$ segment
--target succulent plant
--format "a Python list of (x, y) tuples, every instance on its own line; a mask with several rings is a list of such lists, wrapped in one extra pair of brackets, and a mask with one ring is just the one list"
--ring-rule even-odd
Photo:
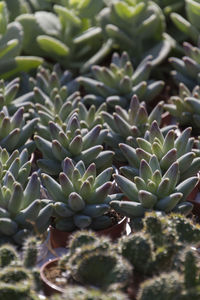
[(155, 0), (156, 3), (162, 8), (165, 15), (169, 15), (170, 13), (175, 12), (181, 11), (184, 7), (184, 1), (180, 0), (163, 0), (165, 1), (161, 0)]
[(171, 13), (171, 18), (176, 27), (188, 38), (188, 37), (195, 43), (197, 43), (199, 39), (200, 29), (199, 23), (200, 11), (200, 5), (199, 0), (185, 0), (185, 6), (186, 18), (179, 14), (175, 13)]
[(153, 64), (155, 65), (161, 62), (168, 54), (172, 45), (171, 39), (164, 33), (165, 29), (165, 20), (161, 8), (156, 3), (147, 0), (141, 1), (130, 1), (126, 0), (122, 1), (116, 0), (118, 1), (111, 1), (110, 5), (102, 10), (101, 11), (98, 16), (99, 21), (103, 29), (105, 35), (112, 39), (114, 46), (121, 50), (129, 51), (128, 52), (132, 58), (133, 57), (136, 63), (137, 63), (147, 55), (153, 55)]
[(22, 150), (25, 146), (29, 151), (31, 154), (34, 149), (34, 142), (30, 140), (31, 137), (34, 132), (34, 128), (37, 122), (37, 118), (35, 118), (30, 121), (26, 122), (25, 117), (25, 115), (23, 107), (19, 108), (11, 117), (6, 107), (5, 105), (2, 110), (0, 112), (0, 132), (1, 130), (0, 139), (0, 146), (7, 149), (7, 151), (11, 152), (17, 149)]
[(67, 157), (71, 158), (76, 162), (82, 160), (87, 167), (90, 163), (95, 162), (98, 170), (99, 171), (104, 169), (112, 164), (113, 152), (111, 151), (102, 151), (103, 149), (102, 143), (103, 143), (108, 132), (107, 128), (103, 130), (101, 125), (97, 125), (90, 130), (85, 129), (81, 129), (80, 118), (77, 113), (73, 113), (66, 124), (63, 124), (62, 127), (51, 121), (49, 123), (49, 128), (51, 135), (51, 142), (37, 135), (34, 138), (37, 148), (43, 153), (43, 158), (38, 160), (38, 166), (44, 171), (52, 175), (58, 175), (61, 170), (61, 164), (63, 160)]
[(25, 14), (21, 15), (16, 19), (23, 27), (25, 39), (24, 38), (23, 49), (27, 54), (34, 53), (60, 63), (63, 67), (80, 68), (84, 71), (88, 69), (92, 63), (98, 62), (110, 52), (111, 48), (111, 43), (109, 40), (103, 43), (102, 29), (97, 24), (95, 20), (96, 15), (103, 5), (103, 1), (93, 1), (89, 1), (73, 2), (71, 1), (55, 4), (51, 12), (41, 10), (33, 14)]
[(34, 102), (44, 105), (47, 104), (53, 106), (53, 104), (57, 95), (64, 101), (66, 97), (70, 95), (78, 89), (78, 84), (73, 78), (73, 74), (67, 70), (63, 72), (58, 64), (55, 64), (51, 70), (42, 66), (38, 67), (37, 72), (35, 77), (29, 77), (29, 89), (34, 91)]
[(52, 216), (53, 205), (47, 201), (39, 200), (40, 196), (40, 182), (37, 173), (33, 173), (27, 183), (24, 189), (20, 183), (15, 180), (11, 173), (7, 175), (7, 179), (1, 187), (0, 202), (0, 235), (2, 240), (7, 240), (18, 244), (22, 244), (24, 239), (32, 232), (36, 229), (39, 233), (43, 233), (49, 225), (51, 214)]
[(27, 184), (31, 169), (32, 158), (29, 159), (29, 157), (27, 149), (24, 149), (20, 154), (18, 150), (13, 151), (11, 155), (10, 155), (4, 147), (3, 150), (0, 146), (0, 181), (1, 185), (8, 184), (6, 183), (10, 180), (11, 182), (16, 180), (18, 182), (24, 187)]
[[(175, 129), (168, 130), (165, 136), (160, 129), (157, 122), (153, 121), (149, 130), (145, 134), (144, 138), (137, 138), (137, 142), (140, 147), (136, 149), (126, 144), (120, 144), (119, 146), (123, 154), (129, 162), (129, 166), (124, 166), (120, 168), (121, 172), (130, 179), (133, 179), (134, 176), (138, 176), (139, 172), (140, 163), (143, 158), (149, 163), (154, 155), (153, 161), (157, 164), (153, 168), (158, 168), (162, 175), (166, 172), (166, 171), (176, 160), (179, 165), (179, 174), (177, 179), (177, 183), (197, 174), (200, 168), (200, 159), (195, 154), (193, 150), (194, 138), (190, 137), (192, 129), (190, 126), (183, 131), (177, 137)], [(164, 127), (165, 132), (166, 131), (167, 127)]]
[(163, 102), (160, 102), (152, 111), (150, 115), (148, 114), (145, 103), (140, 103), (136, 95), (134, 95), (131, 100), (130, 106), (128, 112), (120, 106), (115, 106), (115, 111), (112, 115), (104, 110), (101, 114), (105, 121), (109, 130), (109, 132), (106, 138), (106, 144), (110, 147), (115, 150), (115, 155), (118, 154), (117, 159), (119, 160), (123, 160), (123, 156), (121, 151), (119, 150), (118, 145), (120, 143), (125, 143), (131, 146), (136, 148), (138, 145), (136, 139), (139, 137), (144, 137), (147, 130), (149, 130), (152, 122), (155, 120), (160, 124), (161, 122), (161, 118), (163, 110)]
[(8, 13), (5, 1), (0, 1), (0, 17), (1, 21), (0, 28), (1, 26), (0, 35), (0, 74), (1, 78), (5, 78), (6, 79), (17, 74), (21, 72), (30, 71), (30, 70), (38, 67), (43, 61), (43, 59), (35, 56), (20, 56), (22, 47), (22, 44), (24, 39), (24, 35), (22, 27), (19, 22), (13, 22), (8, 24)]
[(200, 52), (199, 45), (195, 46), (187, 42), (183, 42), (183, 50), (185, 54), (185, 55), (182, 59), (175, 57), (170, 57), (169, 61), (172, 65), (175, 70), (172, 71), (171, 74), (173, 78), (177, 84), (182, 83), (186, 85), (189, 89), (190, 90), (194, 89), (197, 84), (198, 86), (200, 82), (199, 79), (199, 70)]
[(5, 1), (7, 6), (9, 18), (10, 21), (14, 21), (17, 16), (21, 14), (30, 12), (30, 8), (29, 4), (27, 0), (17, 0), (13, 2), (12, 0), (7, 0)]
[(6, 106), (10, 114), (14, 114), (17, 110), (23, 106), (26, 111), (32, 107), (33, 107), (32, 100), (33, 100), (32, 93), (26, 93), (22, 95), (18, 96), (19, 91), (20, 87), (20, 78), (18, 77), (8, 82), (10, 83), (5, 83), (5, 82), (2, 78), (0, 81), (0, 109), (2, 110), (4, 106)]
[(78, 77), (77, 80), (85, 89), (88, 94), (83, 99), (86, 104), (93, 104), (97, 106), (106, 101), (109, 106), (119, 105), (122, 107), (128, 107), (130, 102), (131, 97), (135, 94), (142, 100), (147, 101), (151, 101), (162, 89), (164, 84), (163, 81), (153, 81), (149, 79), (152, 66), (151, 56), (146, 57), (138, 66), (134, 71), (134, 69), (127, 52), (123, 52), (121, 56), (115, 52), (112, 56), (111, 62), (109, 67), (101, 67), (97, 65), (91, 66), (92, 74), (91, 78), (82, 76)]
[(191, 212), (193, 205), (187, 201), (187, 197), (194, 188), (198, 181), (198, 177), (189, 177), (182, 181), (179, 180), (180, 168), (180, 164), (175, 160), (162, 176), (161, 171), (161, 167), (155, 155), (153, 155), (148, 162), (146, 160), (142, 159), (140, 163), (139, 176), (135, 176), (133, 180), (130, 180), (123, 176), (119, 175), (115, 175), (115, 180), (118, 185), (124, 194), (128, 199), (128, 201), (124, 201), (114, 200), (110, 202), (111, 207), (115, 209), (118, 212), (129, 217), (134, 218), (138, 217), (140, 218), (144, 216), (145, 211), (154, 210), (168, 213), (172, 211), (181, 213), (186, 215)]
[(65, 231), (72, 231), (78, 228), (82, 229), (88, 227), (96, 230), (106, 228), (112, 225), (111, 217), (104, 215), (109, 209), (109, 202), (114, 195), (108, 196), (109, 193), (112, 187), (112, 182), (109, 181), (112, 173), (112, 168), (107, 168), (97, 176), (96, 173), (96, 167), (94, 163), (90, 164), (87, 170), (83, 162), (84, 161), (79, 161), (75, 166), (70, 158), (66, 158), (63, 163), (63, 171), (59, 175), (59, 184), (53, 178), (46, 174), (42, 174), (42, 179), (43, 183), (46, 188), (50, 198), (52, 198), (54, 202), (55, 227), (60, 230)]
[(164, 105), (165, 110), (169, 111), (171, 115), (175, 117), (179, 123), (179, 124), (183, 126), (188, 125), (192, 125), (194, 129), (195, 128), (199, 128), (200, 127), (199, 123), (200, 117), (200, 86), (196, 85), (192, 91), (192, 93), (183, 83), (179, 83), (179, 95), (175, 96), (173, 96), (169, 99), (169, 103)]

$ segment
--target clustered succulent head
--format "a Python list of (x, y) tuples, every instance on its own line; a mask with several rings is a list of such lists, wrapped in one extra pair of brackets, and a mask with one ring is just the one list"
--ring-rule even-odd
[(107, 67), (95, 65), (91, 68), (92, 72), (91, 78), (82, 76), (78, 77), (77, 81), (83, 86), (88, 94), (83, 98), (84, 102), (87, 104), (94, 104), (97, 106), (106, 101), (108, 105), (112, 107), (116, 105), (127, 108), (129, 104), (131, 97), (135, 94), (142, 100), (149, 102), (162, 90), (163, 86), (163, 81), (156, 81), (148, 80), (152, 69), (152, 62), (150, 56), (146, 57), (143, 61), (142, 60), (135, 70), (134, 69), (127, 52), (123, 52), (121, 56), (117, 53), (113, 54), (109, 68)]
[(197, 85), (199, 85), (199, 70), (200, 54), (200, 50), (198, 44), (197, 46), (193, 46), (193, 45), (187, 42), (183, 42), (183, 49), (185, 56), (182, 57), (182, 59), (176, 57), (172, 57), (168, 60), (172, 65), (172, 66), (175, 70), (172, 71), (171, 74), (175, 82), (184, 84), (191, 90)]
[[(194, 143), (194, 139), (191, 135), (192, 128), (190, 127), (186, 128), (183, 132), (177, 134), (176, 130), (172, 129), (167, 131), (165, 135), (163, 133), (160, 129), (157, 122), (155, 120), (151, 125), (150, 129), (146, 131), (144, 138), (137, 138), (138, 148), (134, 148), (126, 144), (121, 143), (119, 146), (121, 150), (126, 158), (129, 164), (128, 166), (124, 166), (120, 168), (121, 172), (126, 176), (131, 179), (139, 174), (140, 163), (143, 158), (148, 164), (152, 160), (157, 162), (153, 164), (155, 169), (153, 172), (158, 169), (162, 176), (168, 170), (173, 163), (177, 162), (178, 168), (178, 174), (177, 183), (181, 181), (196, 175), (198, 173), (200, 166), (200, 161), (193, 150)], [(164, 127), (165, 131), (168, 128)]]
[(160, 166), (154, 154), (149, 162), (143, 159), (140, 164), (139, 172), (139, 176), (135, 176), (133, 181), (121, 175), (115, 175), (116, 182), (124, 194), (128, 199), (125, 201), (114, 200), (110, 202), (110, 205), (118, 212), (131, 218), (139, 218), (143, 217), (146, 211), (154, 210), (168, 213), (172, 211), (181, 213), (186, 215), (190, 213), (193, 207), (191, 203), (187, 201), (187, 197), (194, 188), (198, 181), (198, 177), (191, 177), (183, 181), (178, 184), (179, 172), (179, 164), (176, 162), (172, 164), (162, 176), (160, 170)]
[[(115, 149), (115, 153), (119, 152), (118, 147), (119, 143), (123, 143), (125, 142), (129, 145), (133, 147), (137, 147), (137, 137), (144, 137), (146, 132), (150, 127), (153, 121), (156, 120), (159, 126), (160, 122), (161, 124), (161, 119), (163, 111), (163, 102), (158, 103), (149, 116), (144, 102), (140, 103), (138, 98), (135, 94), (131, 100), (129, 109), (127, 110), (118, 105), (115, 106), (115, 111), (112, 115), (104, 110), (101, 114), (109, 130), (109, 132), (106, 138), (106, 144)], [(120, 151), (118, 160), (120, 160), (120, 155), (122, 158), (122, 152)]]
[(200, 116), (200, 86), (198, 85), (193, 88), (191, 92), (190, 91), (183, 83), (179, 83), (179, 95), (175, 96), (173, 96), (169, 99), (169, 103), (164, 105), (165, 110), (166, 110), (171, 113), (170, 114), (176, 118), (180, 125), (184, 126), (188, 125), (192, 125), (194, 129), (198, 129), (200, 125), (199, 126)]
[(78, 228), (81, 229), (89, 227), (96, 230), (110, 227), (112, 222), (109, 216), (104, 214), (109, 211), (109, 203), (112, 198), (109, 194), (112, 187), (111, 176), (113, 171), (111, 167), (106, 169), (98, 175), (96, 173), (96, 167), (94, 163), (90, 164), (87, 169), (82, 160), (75, 164), (74, 165), (70, 158), (66, 158), (63, 163), (63, 171), (59, 175), (59, 183), (54, 180), (53, 178), (46, 174), (42, 174), (43, 183), (47, 190), (50, 198), (52, 198), (53, 202), (55, 222), (55, 227), (63, 231), (72, 231)]
[(44, 158), (38, 160), (38, 164), (41, 169), (48, 173), (52, 175), (57, 175), (61, 170), (61, 164), (63, 160), (67, 157), (72, 158), (74, 162), (78, 162), (82, 160), (87, 167), (90, 163), (95, 162), (98, 169), (102, 170), (112, 164), (112, 158), (114, 153), (111, 151), (103, 151), (103, 147), (102, 145), (108, 132), (108, 129), (103, 129), (101, 125), (97, 125), (89, 131), (87, 128), (81, 128), (80, 119), (78, 113), (73, 113), (69, 119), (67, 123), (62, 124), (62, 127), (52, 121), (49, 122), (49, 129), (51, 136), (51, 140), (49, 141), (45, 139), (38, 135), (35, 136), (34, 139), (38, 149), (42, 152)]

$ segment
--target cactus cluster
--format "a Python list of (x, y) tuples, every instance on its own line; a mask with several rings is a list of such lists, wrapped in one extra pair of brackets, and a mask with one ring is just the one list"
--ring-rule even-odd
[(96, 289), (90, 289), (79, 286), (71, 286), (67, 287), (66, 291), (64, 291), (63, 295), (53, 295), (55, 296), (51, 297), (51, 300), (75, 300), (73, 299), (80, 300), (90, 300), (88, 299), (97, 300), (128, 300), (128, 296), (120, 291), (110, 292), (106, 291), (106, 293)]
[(140, 291), (138, 295), (137, 300), (163, 299), (168, 299), (172, 300), (179, 299), (199, 299), (200, 295), (199, 289), (200, 285), (198, 276), (199, 276), (198, 258), (197, 254), (190, 248), (184, 250), (183, 257), (181, 267), (182, 267), (180, 272), (171, 272), (167, 274), (164, 273), (159, 276), (160, 277), (156, 276), (149, 280), (144, 282), (140, 287)]
[(0, 285), (1, 299), (10, 299), (14, 297), (17, 299), (26, 299), (35, 300), (39, 299), (36, 292), (40, 290), (41, 288), (40, 282), (37, 279), (36, 275), (38, 272), (36, 266), (38, 251), (38, 242), (35, 236), (27, 239), (24, 245), (22, 258), (17, 254), (16, 250), (13, 246), (5, 244), (0, 247), (0, 260), (1, 264), (0, 279), (1, 284)]
[(129, 106), (130, 99), (135, 93), (142, 100), (146, 101), (150, 101), (162, 90), (163, 86), (163, 81), (155, 81), (149, 80), (150, 75), (152, 68), (152, 60), (150, 56), (148, 56), (139, 64), (135, 70), (127, 52), (123, 52), (121, 56), (117, 53), (113, 54), (109, 67), (102, 67), (97, 65), (91, 66), (92, 74), (91, 78), (83, 76), (78, 77), (77, 80), (86, 90), (87, 94), (83, 99), (86, 104), (93, 104), (97, 106), (106, 101), (107, 104), (112, 107), (116, 105), (126, 108)]
[[(115, 290), (116, 288), (121, 289), (127, 286), (131, 279), (131, 274), (132, 270), (130, 264), (120, 256), (114, 251), (112, 249), (111, 243), (109, 239), (103, 238), (98, 238), (94, 235), (93, 237), (90, 232), (84, 231), (73, 235), (70, 241), (69, 246), (69, 251), (65, 257), (61, 258), (60, 265), (63, 270), (67, 269), (74, 280), (81, 284), (94, 286), (99, 288), (102, 290)], [(99, 271), (94, 273), (92, 270), (98, 270)]]
[(111, 219), (108, 215), (104, 215), (109, 211), (109, 202), (114, 198), (120, 196), (116, 195), (109, 195), (112, 188), (111, 176), (113, 171), (111, 167), (106, 169), (98, 175), (96, 173), (96, 167), (94, 163), (90, 164), (87, 169), (82, 161), (80, 161), (74, 165), (70, 158), (66, 158), (63, 163), (63, 171), (59, 175), (59, 183), (50, 176), (43, 173), (42, 178), (43, 183), (46, 188), (50, 198), (53, 200), (53, 204), (54, 210), (53, 214), (55, 218), (55, 227), (63, 231), (72, 231), (78, 228), (80, 229), (87, 228), (92, 228), (96, 230), (106, 228), (112, 225)]

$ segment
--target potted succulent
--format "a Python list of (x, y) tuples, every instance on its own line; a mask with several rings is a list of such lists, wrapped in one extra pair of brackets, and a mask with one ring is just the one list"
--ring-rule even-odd
[(44, 173), (42, 175), (43, 184), (47, 191), (50, 198), (53, 202), (53, 222), (50, 228), (50, 238), (52, 247), (65, 247), (68, 239), (72, 232), (81, 229), (89, 228), (94, 230), (101, 234), (107, 234), (113, 238), (119, 237), (126, 228), (126, 218), (122, 218), (115, 212), (111, 211), (109, 204), (111, 200), (121, 198), (122, 194), (108, 194), (112, 191), (113, 184), (110, 180), (113, 170), (112, 168), (107, 168), (97, 176), (96, 173), (96, 167), (94, 163), (90, 164), (86, 170), (85, 164), (81, 161), (74, 165), (73, 161), (69, 158), (66, 158), (63, 162), (63, 171), (59, 175), (59, 183), (49, 175)]

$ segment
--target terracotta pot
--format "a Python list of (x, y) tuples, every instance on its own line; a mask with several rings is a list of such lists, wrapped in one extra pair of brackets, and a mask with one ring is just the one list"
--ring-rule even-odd
[[(57, 229), (52, 226), (50, 226), (50, 240), (52, 248), (66, 247), (67, 244), (72, 232), (69, 232), (61, 231)], [(97, 235), (101, 236), (104, 235), (108, 236), (109, 237), (113, 240), (114, 240), (118, 238), (125, 232), (127, 223), (127, 218), (125, 217), (118, 223), (108, 228), (103, 230), (95, 231)]]
[(40, 271), (40, 275), (43, 285), (43, 289), (44, 293), (46, 296), (50, 296), (55, 293), (63, 293), (64, 289), (54, 284), (46, 278), (45, 271), (47, 271), (52, 267), (57, 265), (59, 260), (59, 258), (56, 258), (47, 262), (41, 267)]

